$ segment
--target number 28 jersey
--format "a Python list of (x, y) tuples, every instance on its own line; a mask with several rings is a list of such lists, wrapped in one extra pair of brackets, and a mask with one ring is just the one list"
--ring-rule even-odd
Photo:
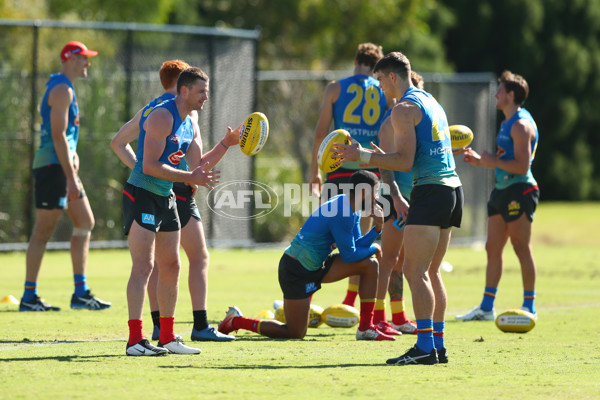
[[(378, 132), (385, 115), (387, 104), (383, 91), (379, 86), (379, 81), (372, 77), (366, 75), (359, 74), (339, 80), (341, 88), (339, 97), (333, 105), (333, 116), (335, 129), (344, 129), (348, 131), (352, 137), (360, 143), (362, 147), (371, 148), (370, 142), (378, 143)], [(343, 168), (355, 169), (359, 169), (358, 165), (361, 162), (348, 162), (343, 164)]]

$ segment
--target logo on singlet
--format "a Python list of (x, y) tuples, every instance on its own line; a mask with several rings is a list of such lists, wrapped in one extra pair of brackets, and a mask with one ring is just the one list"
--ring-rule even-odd
[(169, 135), (169, 140), (174, 143), (178, 143), (179, 141), (179, 136), (175, 135), (171, 135), (170, 137)]
[(496, 157), (500, 157), (504, 155), (505, 153), (506, 155), (506, 151), (500, 147), (498, 147), (497, 150)]
[(181, 158), (185, 155), (182, 150), (178, 150), (178, 151), (168, 156), (168, 159), (172, 164), (177, 165), (181, 162)]

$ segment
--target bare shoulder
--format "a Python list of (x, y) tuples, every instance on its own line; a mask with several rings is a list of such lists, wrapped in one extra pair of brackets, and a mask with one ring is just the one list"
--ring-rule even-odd
[(171, 133), (171, 129), (173, 124), (173, 117), (171, 113), (166, 109), (161, 107), (154, 110), (150, 113), (144, 124), (146, 131), (160, 132), (164, 132), (168, 131), (167, 137)]
[(53, 106), (68, 104), (70, 104), (73, 99), (73, 90), (67, 84), (63, 83), (58, 85), (57, 85), (51, 89), (48, 95), (48, 105)]
[(406, 119), (414, 119), (418, 117), (420, 119), (421, 115), (421, 111), (418, 105), (412, 102), (404, 100), (398, 103), (393, 107), (392, 112), (394, 119), (399, 119), (397, 118)]
[(527, 136), (533, 138), (535, 137), (535, 130), (532, 124), (528, 120), (520, 118), (513, 125), (511, 129), (511, 136), (520, 135)]
[(337, 100), (341, 91), (341, 85), (339, 81), (332, 81), (327, 84), (327, 85), (325, 89), (324, 98), (324, 100), (328, 100), (333, 103)]

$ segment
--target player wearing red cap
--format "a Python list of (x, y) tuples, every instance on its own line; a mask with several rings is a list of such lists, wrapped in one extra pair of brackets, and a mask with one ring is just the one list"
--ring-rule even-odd
[(73, 41), (66, 44), (60, 54), (62, 65), (61, 72), (50, 76), (40, 109), (42, 118), (40, 146), (33, 160), (33, 173), (35, 180), (35, 198), (37, 217), (27, 250), (25, 290), (20, 305), (20, 311), (58, 311), (59, 307), (54, 307), (42, 301), (37, 292), (37, 282), (42, 260), (47, 244), (55, 229), (63, 209), (74, 224), (70, 248), (74, 274), (75, 290), (71, 300), (71, 308), (98, 310), (110, 307), (111, 303), (102, 301), (91, 294), (86, 281), (86, 268), (90, 236), (94, 223), (94, 217), (88, 200), (78, 175), (79, 159), (76, 151), (79, 134), (79, 110), (74, 90), (73, 83), (78, 77), (87, 77), (87, 69), (90, 65), (88, 57), (96, 56), (98, 52), (90, 50), (81, 42)]

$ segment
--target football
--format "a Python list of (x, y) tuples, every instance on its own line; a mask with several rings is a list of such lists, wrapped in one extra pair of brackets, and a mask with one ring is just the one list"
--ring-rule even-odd
[(339, 168), (342, 163), (335, 159), (331, 158), (331, 154), (335, 153), (334, 144), (337, 143), (351, 144), (351, 137), (348, 131), (340, 128), (329, 133), (323, 140), (319, 148), (317, 158), (318, 166), (322, 171), (327, 173), (332, 172)]
[(271, 310), (265, 309), (263, 309), (257, 314), (255, 318), (263, 320), (264, 319), (274, 319), (274, 314)]
[[(323, 322), (321, 318), (321, 315), (323, 311), (323, 308), (315, 304), (311, 304), (310, 307), (309, 314), (308, 327), (312, 328), (316, 328), (322, 324)], [(284, 306), (280, 305), (276, 310), (273, 318), (282, 323), (286, 323), (285, 313), (284, 310)]]
[(246, 118), (241, 128), (239, 145), (242, 152), (247, 155), (252, 156), (258, 153), (264, 146), (267, 140), (269, 132), (269, 125), (267, 117), (262, 113), (258, 112), (254, 112)]
[(328, 325), (332, 327), (342, 327), (349, 328), (355, 326), (359, 321), (359, 313), (357, 309), (353, 307), (343, 304), (337, 304), (329, 307), (325, 309), (321, 315), (322, 320)]
[(519, 309), (510, 309), (498, 315), (496, 319), (496, 325), (502, 332), (523, 333), (531, 331), (535, 326), (535, 316), (529, 312)]
[(276, 320), (282, 323), (286, 323), (286, 320), (284, 310), (284, 306), (282, 305), (275, 310), (274, 316), (275, 320)]
[(472, 130), (468, 127), (464, 125), (450, 125), (449, 128), (451, 141), (453, 150), (457, 150), (469, 145), (472, 141), (474, 136)]
[(320, 326), (323, 322), (322, 318), (321, 317), (323, 312), (323, 308), (315, 304), (311, 304), (310, 307), (308, 325), (309, 328), (316, 328)]

